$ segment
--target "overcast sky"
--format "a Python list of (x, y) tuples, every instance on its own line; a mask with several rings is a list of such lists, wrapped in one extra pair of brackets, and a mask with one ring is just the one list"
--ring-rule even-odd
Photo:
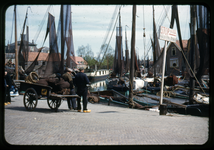
[[(115, 9), (116, 5), (71, 5), (72, 15), (72, 21), (73, 37), (75, 53), (77, 51), (78, 47), (89, 44), (96, 57), (100, 51), (100, 48), (103, 43), (110, 21), (111, 22), (113, 13)], [(24, 21), (26, 12), (28, 7), (28, 15), (29, 37), (30, 43), (34, 39), (43, 20), (46, 13), (47, 9), (50, 5), (17, 5), (17, 12), (18, 40), (20, 40), (20, 35)], [(146, 38), (146, 42), (145, 47), (147, 52), (151, 44), (150, 39), (152, 36), (153, 24), (152, 11), (152, 5), (137, 5), (136, 30), (136, 50), (139, 54), (142, 59), (144, 55), (143, 28), (145, 23)], [(128, 42), (129, 50), (131, 49), (131, 40), (132, 18), (132, 5), (123, 5), (121, 9), (121, 22), (123, 30), (122, 35), (123, 33), (122, 41), (123, 39), (123, 49), (125, 52), (125, 26), (126, 26)], [(170, 23), (171, 15), (171, 5), (155, 5), (155, 16), (156, 26), (158, 30), (160, 25), (167, 27), (169, 27)], [(179, 5), (178, 9), (181, 29), (182, 39), (189, 39), (190, 35), (189, 27), (190, 19), (190, 9), (189, 5)], [(12, 34), (12, 24), (14, 8), (14, 4), (7, 9), (6, 14), (6, 19), (5, 44), (14, 42), (14, 28)], [(60, 10), (60, 5), (51, 5), (49, 12), (55, 16), (55, 24), (57, 28), (58, 24)], [(40, 33), (36, 42), (37, 48), (41, 47), (43, 42), (47, 25), (47, 19), (46, 19), (43, 27)], [(116, 31), (114, 30), (110, 45), (115, 50), (116, 35)], [(164, 47), (164, 41), (159, 40), (160, 42), (160, 47)], [(49, 47), (48, 39), (43, 46)], [(150, 59), (152, 56), (152, 50), (150, 50), (149, 55)], [(176, 25), (174, 25), (174, 29), (176, 29)], [(108, 43), (110, 36), (106, 42)], [(111, 30), (110, 35), (111, 35), (112, 31)]]

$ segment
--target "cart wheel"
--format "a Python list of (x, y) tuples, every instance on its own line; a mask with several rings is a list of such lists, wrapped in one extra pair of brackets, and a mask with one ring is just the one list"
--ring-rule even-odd
[(23, 102), (25, 107), (28, 111), (32, 111), (36, 108), (38, 100), (38, 96), (36, 92), (33, 88), (30, 88), (26, 90), (23, 98)]
[(57, 111), (58, 110), (58, 106), (59, 108), (61, 104), (61, 100), (59, 99), (47, 99), (48, 106), (53, 110)]

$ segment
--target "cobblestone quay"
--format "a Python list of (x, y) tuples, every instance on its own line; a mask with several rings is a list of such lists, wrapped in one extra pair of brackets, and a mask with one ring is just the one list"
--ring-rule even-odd
[(12, 104), (5, 106), (5, 114), (4, 135), (5, 139), (9, 144), (16, 145), (152, 145), (156, 144), (167, 145), (169, 144), (184, 145), (194, 144), (201, 145), (207, 142), (209, 135), (209, 125), (208, 127), (209, 118), (186, 115), (172, 114), (168, 114), (164, 116), (160, 116), (158, 112), (153, 112), (149, 111), (125, 108), (126, 107), (110, 106), (106, 104), (88, 104), (88, 109), (92, 109), (92, 113), (85, 113), (73, 111), (68, 111), (67, 102), (63, 101), (62, 105), (59, 108), (59, 112), (54, 112), (50, 110), (46, 100), (39, 100), (36, 108), (34, 111), (30, 112), (25, 109), (23, 103), (23, 96), (21, 95), (12, 99)]

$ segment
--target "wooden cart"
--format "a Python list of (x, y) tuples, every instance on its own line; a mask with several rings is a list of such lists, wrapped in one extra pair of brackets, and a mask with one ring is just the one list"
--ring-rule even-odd
[(81, 98), (77, 95), (67, 95), (51, 94), (51, 91), (52, 87), (39, 84), (34, 83), (20, 82), (20, 91), (25, 91), (23, 99), (23, 101), (25, 108), (29, 111), (33, 111), (36, 107), (39, 99), (40, 100), (47, 100), (48, 106), (53, 110), (57, 111), (60, 105), (62, 100), (66, 100), (68, 98)]

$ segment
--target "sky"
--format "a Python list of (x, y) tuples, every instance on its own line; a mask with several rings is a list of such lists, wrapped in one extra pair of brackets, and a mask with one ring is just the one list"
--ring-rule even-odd
[[(77, 55), (77, 51), (80, 46), (85, 46), (89, 44), (93, 52), (95, 57), (99, 54), (101, 45), (102, 45), (110, 23), (111, 22), (116, 23), (112, 18), (116, 5), (71, 5), (72, 17), (72, 22), (73, 38), (75, 54)], [(60, 12), (60, 5), (17, 5), (17, 37), (20, 41), (20, 36), (26, 13), (28, 10), (28, 19), (27, 24), (29, 27), (29, 39), (31, 43), (33, 39), (34, 40), (38, 48), (42, 47), (45, 35), (47, 24), (47, 9), (50, 8), (49, 11), (55, 18), (55, 26), (58, 27), (58, 23)], [(135, 47), (136, 51), (141, 59), (145, 58), (144, 57), (144, 50), (147, 55), (151, 60), (152, 56), (152, 49), (149, 50), (151, 44), (151, 40), (149, 39), (153, 37), (153, 12), (152, 5), (137, 5), (136, 18), (136, 40)], [(120, 12), (121, 14), (122, 33), (123, 47), (123, 51), (125, 51), (125, 27), (127, 31), (128, 47), (131, 51), (131, 41), (132, 19), (132, 13), (133, 5), (122, 5)], [(171, 5), (154, 5), (155, 13), (155, 18), (157, 31), (159, 30), (159, 26), (169, 27), (171, 18)], [(178, 9), (181, 31), (183, 41), (190, 38), (189, 22), (190, 23), (190, 5), (178, 5)], [(10, 43), (14, 43), (15, 39), (14, 32), (14, 24), (12, 28), (13, 21), (14, 5), (12, 5), (6, 10), (5, 17), (6, 15), (5, 26), (5, 44)], [(116, 38), (116, 30), (111, 29), (110, 33), (106, 43), (108, 43), (111, 35), (113, 31), (113, 35), (110, 42), (110, 46), (115, 50)], [(38, 37), (36, 41), (36, 36), (38, 33), (38, 31), (42, 25), (42, 21), (44, 17), (46, 18), (43, 23), (44, 24)], [(49, 47), (49, 42), (48, 38), (43, 46)], [(159, 40), (161, 49), (164, 45), (164, 41)], [(146, 39), (143, 38), (143, 27), (145, 29)], [(173, 29), (177, 30), (176, 23)], [(117, 25), (118, 27), (118, 20)]]

